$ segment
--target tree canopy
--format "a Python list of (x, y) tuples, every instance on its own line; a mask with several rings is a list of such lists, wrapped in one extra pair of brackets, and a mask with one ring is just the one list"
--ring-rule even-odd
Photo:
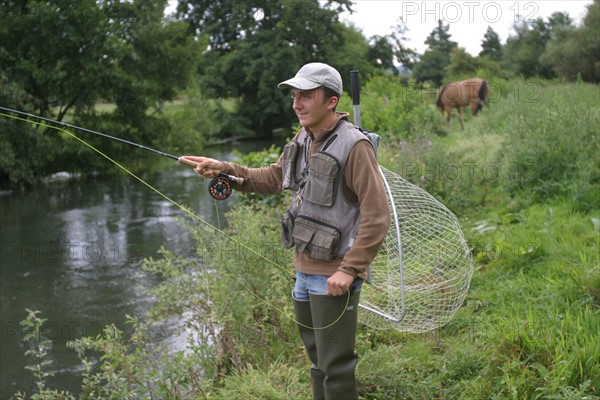
[[(278, 83), (293, 76), (303, 64), (317, 61), (326, 62), (342, 71), (359, 69), (366, 75), (375, 68), (388, 68), (390, 63), (384, 41), (376, 38), (371, 48), (360, 31), (339, 22), (338, 18), (341, 11), (351, 11), (351, 1), (347, 0), (320, 2), (316, 0), (293, 1), (283, 0), (260, 0), (207, 2), (203, 0), (180, 0), (178, 8), (178, 17), (190, 22), (190, 28), (195, 35), (208, 37), (209, 44), (204, 53), (208, 61), (200, 72), (204, 85), (215, 98), (233, 96), (238, 97), (238, 111), (246, 117), (238, 126), (231, 126), (230, 135), (239, 135), (251, 131), (268, 134), (277, 128), (293, 125), (295, 119), (287, 95), (276, 87)], [(381, 58), (381, 63), (374, 62), (374, 57)], [(344, 82), (349, 78), (341, 74)]]
[(441, 84), (446, 73), (446, 68), (450, 63), (450, 55), (453, 49), (457, 47), (457, 43), (451, 40), (451, 35), (449, 32), (449, 24), (445, 25), (442, 20), (438, 20), (438, 26), (430, 33), (425, 42), (428, 46), (428, 48), (414, 67), (414, 77), (417, 82), (431, 81), (437, 85)]
[[(556, 13), (545, 19), (518, 20), (505, 44), (490, 26), (484, 34), (479, 55), (473, 56), (451, 38), (450, 25), (440, 20), (426, 40), (427, 50), (421, 55), (406, 46), (408, 28), (401, 19), (390, 34), (367, 38), (357, 27), (340, 22), (340, 14), (352, 11), (352, 0), (214, 0), (179, 0), (176, 13), (168, 18), (164, 14), (167, 0), (7, 0), (0, 3), (0, 86), (0, 101), (2, 105), (61, 120), (67, 119), (92, 128), (153, 146), (182, 143), (193, 147), (203, 140), (242, 136), (269, 135), (275, 130), (290, 128), (296, 121), (287, 93), (277, 89), (277, 83), (293, 76), (304, 63), (316, 61), (329, 63), (341, 72), (345, 89), (349, 91), (349, 70), (360, 70), (362, 82), (377, 74), (397, 74), (398, 65), (402, 65), (402, 80), (439, 85), (449, 78), (479, 73), (505, 78), (520, 77), (562, 78), (567, 80), (600, 81), (600, 0), (594, 0), (581, 24), (577, 27), (566, 12)], [(2, 119), (0, 123), (0, 181), (33, 181), (37, 174), (46, 174), (61, 170), (66, 162), (93, 169), (84, 151), (57, 135), (44, 135)], [(184, 117), (178, 120), (165, 116), (162, 111), (163, 104), (178, 97), (186, 99)]]
[[(151, 145), (163, 139), (161, 132), (168, 128), (164, 121), (147, 113), (148, 108), (172, 99), (187, 86), (192, 75), (195, 71), (199, 53), (196, 41), (190, 36), (185, 22), (164, 20), (165, 0), (139, 0), (128, 2), (115, 0), (87, 1), (56, 0), (52, 1), (22, 0), (1, 2), (0, 7), (3, 23), (0, 28), (0, 83), (2, 87), (2, 105), (63, 121), (69, 112), (72, 120), (84, 119), (88, 128), (109, 127), (106, 123), (112, 121), (109, 132)], [(93, 167), (93, 163), (84, 160), (81, 150), (59, 135), (42, 135), (30, 126), (15, 127), (7, 119), (2, 119), (0, 133), (2, 148), (0, 155), (0, 180), (32, 181), (38, 173), (51, 173), (64, 170), (66, 164)], [(95, 106), (100, 102), (113, 102), (116, 106), (114, 113), (104, 118), (104, 122), (97, 120)]]
[(481, 45), (482, 49), (478, 56), (487, 56), (493, 60), (500, 61), (502, 57), (502, 45), (499, 36), (489, 25), (485, 34)]

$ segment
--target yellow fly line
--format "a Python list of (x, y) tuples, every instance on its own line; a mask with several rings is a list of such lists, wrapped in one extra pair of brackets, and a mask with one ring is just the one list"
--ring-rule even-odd
[[(384, 167), (379, 169), (387, 191), (389, 211), (392, 217), (392, 223), (378, 254), (370, 266), (369, 285), (362, 285), (360, 307), (364, 312), (358, 316), (361, 322), (375, 329), (394, 329), (401, 332), (421, 333), (435, 329), (447, 324), (463, 303), (469, 288), (474, 267), (472, 256), (455, 215), (426, 191)], [(125, 172), (196, 220), (277, 268), (291, 274), (291, 270), (264, 256), (251, 247), (211, 224), (189, 209), (169, 197), (104, 153), (77, 136), (63, 128), (0, 112), (2, 116), (57, 130), (65, 133), (108, 160)], [(248, 289), (241, 281), (242, 286), (262, 302), (297, 323), (294, 318)], [(100, 134), (104, 136), (134, 145), (173, 158), (177, 157), (120, 139)], [(2, 109), (36, 118), (44, 118), (0, 107)], [(325, 329), (337, 322), (343, 316), (343, 310), (339, 317), (329, 325), (319, 329)], [(85, 129), (63, 124), (74, 128), (96, 133)], [(348, 291), (347, 305), (351, 299)], [(51, 122), (62, 123), (45, 119)]]
[[(13, 119), (62, 132), (81, 143), (87, 147), (111, 162), (123, 171), (134, 178), (148, 188), (183, 211), (192, 218), (204, 224), (219, 234), (225, 237), (265, 261), (289, 274), (293, 274), (290, 269), (285, 267), (266, 257), (251, 247), (216, 227), (188, 208), (173, 199), (159, 190), (115, 160), (103, 152), (71, 132), (63, 128), (42, 122), (34, 121), (21, 117), (0, 112), (0, 116)], [(315, 328), (299, 323), (296, 319), (265, 299), (260, 297), (240, 280), (240, 284), (250, 293), (264, 304), (276, 310), (286, 317), (294, 322), (307, 328), (318, 330), (326, 329), (336, 324), (343, 317), (343, 310), (338, 318), (326, 326)], [(349, 304), (350, 296), (349, 291), (346, 306)], [(224, 266), (229, 269), (227, 265)]]

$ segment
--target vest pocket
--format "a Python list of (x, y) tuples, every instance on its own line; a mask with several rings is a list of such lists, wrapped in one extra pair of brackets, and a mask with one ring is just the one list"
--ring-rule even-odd
[(298, 190), (297, 168), (298, 154), (301, 146), (299, 142), (295, 140), (292, 140), (284, 147), (282, 155), (282, 189)]
[(288, 210), (282, 220), (281, 225), (281, 237), (284, 248), (288, 249), (294, 246), (294, 240), (292, 234), (294, 227), (294, 221), (295, 219), (291, 212)]
[(316, 218), (305, 215), (300, 215), (296, 218), (292, 233), (293, 239), (298, 251), (303, 252), (308, 252), (311, 257), (317, 260), (324, 261), (330, 261), (338, 255), (340, 244), (341, 230), (335, 226), (327, 223)]
[(334, 204), (338, 185), (337, 184), (340, 169), (340, 165), (338, 160), (330, 154), (323, 152), (317, 152), (310, 158), (309, 171), (309, 177), (303, 197), (312, 203), (328, 207), (330, 207)]

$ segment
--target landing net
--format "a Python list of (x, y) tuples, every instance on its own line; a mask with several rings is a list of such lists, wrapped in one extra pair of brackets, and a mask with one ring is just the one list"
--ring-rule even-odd
[(449, 322), (466, 297), (473, 271), (473, 259), (455, 215), (426, 191), (410, 183), (384, 167), (380, 167), (388, 192), (388, 204), (392, 219), (391, 225), (377, 257), (371, 265), (370, 283), (362, 286), (360, 306), (364, 312), (359, 313), (362, 323), (376, 329), (392, 328), (402, 332), (422, 333), (438, 328)]

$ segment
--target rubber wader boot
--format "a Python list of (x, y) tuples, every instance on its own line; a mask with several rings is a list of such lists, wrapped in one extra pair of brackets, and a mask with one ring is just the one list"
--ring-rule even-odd
[(317, 366), (325, 375), (324, 384), (325, 400), (358, 400), (355, 372), (358, 357), (355, 351), (355, 344), (357, 325), (358, 306), (360, 292), (356, 292), (348, 300), (348, 295), (336, 296), (310, 295), (310, 303), (317, 349)]
[(306, 349), (312, 364), (310, 374), (311, 376), (313, 396), (314, 400), (325, 400), (323, 384), (325, 374), (317, 368), (317, 353), (315, 333), (314, 329), (312, 329), (313, 324), (311, 312), (310, 301), (300, 301), (293, 299), (296, 320), (298, 324), (298, 328), (301, 339)]

